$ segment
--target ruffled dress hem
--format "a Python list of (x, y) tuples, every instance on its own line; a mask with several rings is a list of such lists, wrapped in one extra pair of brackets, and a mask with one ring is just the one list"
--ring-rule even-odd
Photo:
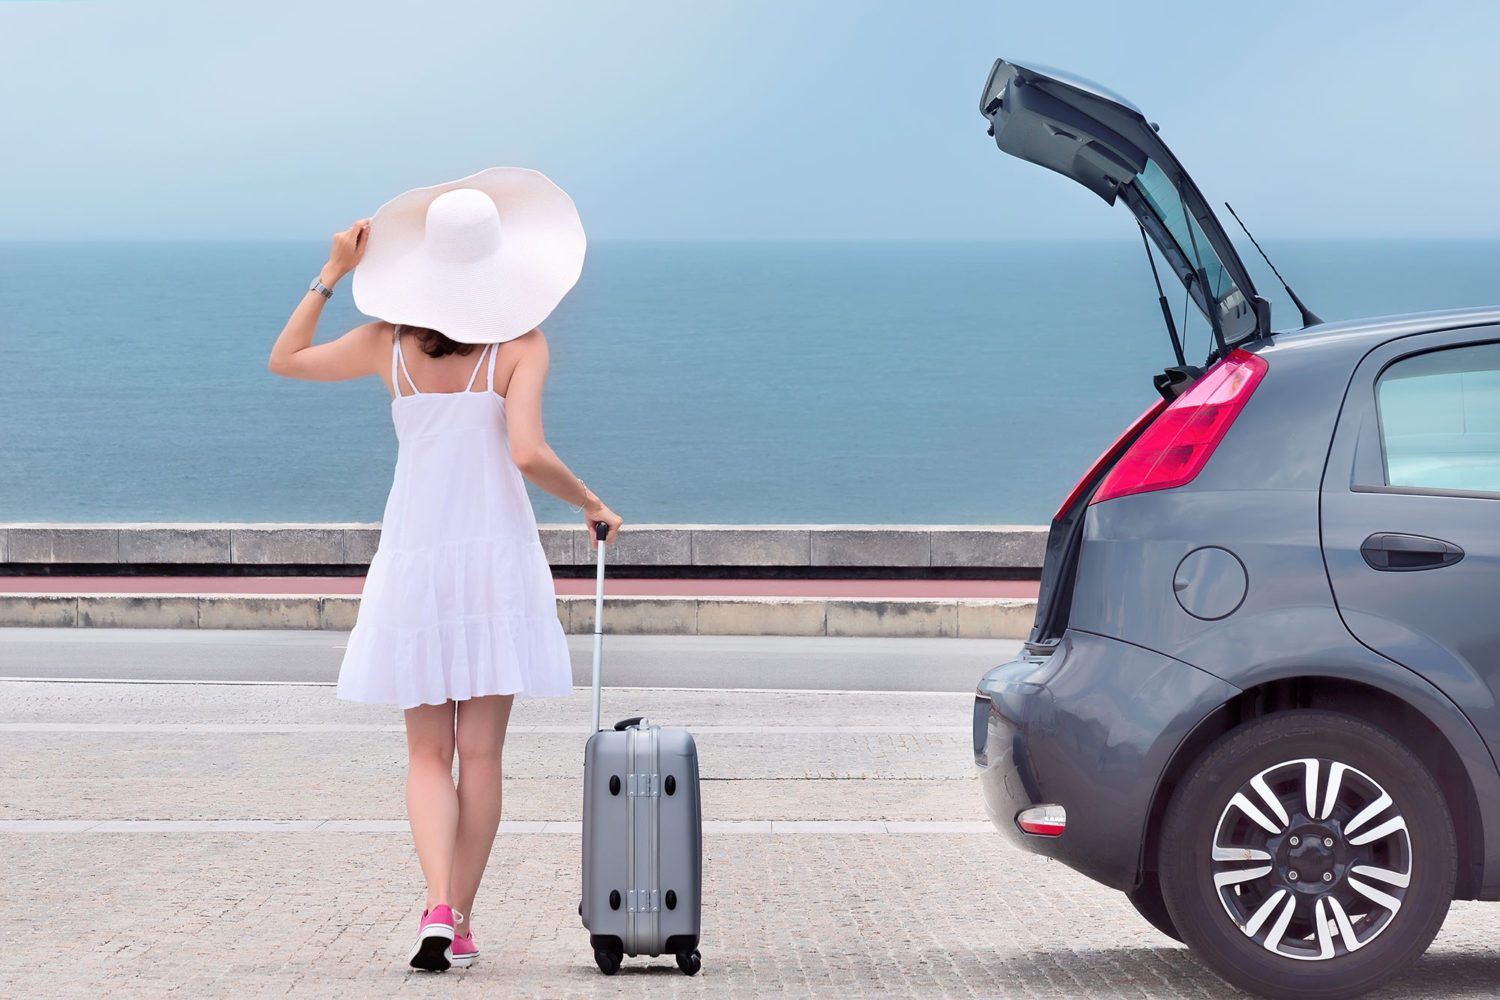
[(512, 695), (524, 700), (573, 694), (571, 667), (556, 668), (570, 662), (565, 635), (556, 616), (512, 615), (494, 613), (467, 616), (413, 628), (368, 624), (351, 633), (345, 659), (360, 663), (365, 669), (341, 671), (335, 695), (340, 699), (371, 704), (394, 704), (403, 710), (425, 704), (437, 704), (493, 695)]

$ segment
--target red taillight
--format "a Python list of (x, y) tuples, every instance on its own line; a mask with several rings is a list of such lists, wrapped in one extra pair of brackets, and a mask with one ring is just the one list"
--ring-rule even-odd
[(1090, 502), (1096, 503), (1122, 496), (1177, 487), (1190, 482), (1200, 472), (1266, 372), (1268, 364), (1259, 356), (1238, 349), (1212, 367), (1143, 431), (1106, 476)]
[(1151, 421), (1167, 407), (1167, 400), (1158, 399), (1120, 434), (1090, 467), (1069, 494), (1054, 516), (1054, 521), (1064, 515), (1074, 504), (1089, 484), (1095, 480), (1099, 470), (1114, 462), (1120, 453), (1135, 437), (1142, 425)]

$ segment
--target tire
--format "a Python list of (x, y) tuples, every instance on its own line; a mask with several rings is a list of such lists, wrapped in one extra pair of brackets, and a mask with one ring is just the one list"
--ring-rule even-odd
[(1147, 873), (1141, 884), (1125, 893), (1126, 897), (1139, 914), (1159, 932), (1181, 943), (1182, 938), (1175, 926), (1162, 898), (1158, 879), (1156, 875)]
[(1329, 711), (1297, 710), (1258, 718), (1224, 735), (1205, 752), (1173, 794), (1164, 821), (1159, 851), (1160, 884), (1168, 915), (1194, 953), (1220, 976), (1242, 990), (1290, 1000), (1336, 1000), (1357, 996), (1402, 973), (1426, 950), (1445, 918), (1456, 881), (1457, 847), (1448, 805), (1422, 762), (1394, 738), (1358, 719)]

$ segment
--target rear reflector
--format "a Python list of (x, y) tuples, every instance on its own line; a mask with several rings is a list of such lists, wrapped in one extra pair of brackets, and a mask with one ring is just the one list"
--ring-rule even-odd
[(1054, 515), (1054, 520), (1059, 519), (1071, 509), (1080, 496), (1097, 477), (1100, 470), (1112, 464), (1120, 454), (1135, 437), (1141, 427), (1153, 420), (1167, 407), (1166, 399), (1158, 399), (1123, 431), (1097, 459), (1075, 486)]
[(1039, 836), (1057, 837), (1063, 834), (1066, 824), (1066, 812), (1062, 805), (1048, 804), (1023, 810), (1017, 817), (1016, 821), (1019, 828), (1026, 833)]
[(1238, 348), (1207, 371), (1196, 383), (1176, 399), (1143, 431), (1106, 476), (1090, 502), (1097, 503), (1122, 496), (1177, 487), (1190, 482), (1200, 472), (1252, 394), (1268, 367), (1262, 358)]

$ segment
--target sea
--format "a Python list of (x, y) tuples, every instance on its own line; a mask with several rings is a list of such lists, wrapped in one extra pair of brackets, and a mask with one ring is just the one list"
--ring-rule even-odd
[[(581, 281), (544, 325), (552, 354), (543, 418), (551, 447), (627, 522), (1045, 524), (1083, 470), (1153, 398), (1151, 376), (1173, 360), (1144, 248), (1125, 242), (597, 242), (590, 246)], [(397, 452), (387, 391), (375, 376), (334, 384), (291, 380), (267, 371), (269, 349), (328, 254), (323, 242), (0, 242), (0, 522), (374, 522), (381, 519)], [(1264, 246), (1303, 300), (1326, 320), (1500, 303), (1500, 241), (1270, 240)], [(329, 340), (361, 323), (345, 279), (323, 311), (315, 341)], [(1277, 330), (1301, 323), (1269, 271), (1256, 259), (1251, 275), (1272, 304)], [(1210, 331), (1195, 312), (1185, 327), (1190, 362), (1207, 355)], [(565, 523), (578, 517), (559, 501), (533, 489), (538, 520)], [(1169, 284), (1168, 299), (1181, 326), (1185, 294)]]

